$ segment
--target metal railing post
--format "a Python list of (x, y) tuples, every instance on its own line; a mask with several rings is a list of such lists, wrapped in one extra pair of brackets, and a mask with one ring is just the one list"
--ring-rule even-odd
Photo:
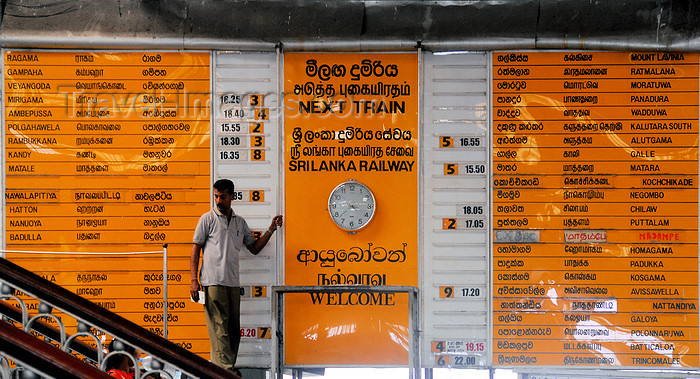
[(168, 285), (168, 271), (167, 260), (168, 256), (167, 253), (167, 249), (168, 243), (163, 244), (163, 294), (164, 298), (163, 311), (163, 338), (168, 339)]
[(413, 287), (413, 291), (408, 295), (413, 297), (413, 301), (409, 301), (409, 307), (412, 302), (412, 317), (410, 317), (413, 321), (413, 340), (414, 344), (412, 349), (414, 354), (413, 366), (415, 374), (417, 378), (421, 378), (421, 366), (420, 343), (421, 334), (420, 327), (420, 321), (419, 302), (418, 289), (415, 287)]
[(276, 321), (273, 323), (274, 327), (273, 334), (275, 352), (273, 356), (271, 379), (283, 378), (283, 372), (284, 350), (283, 329), (284, 309), (283, 292), (278, 292), (273, 289), (273, 306), (272, 311), (275, 316)]

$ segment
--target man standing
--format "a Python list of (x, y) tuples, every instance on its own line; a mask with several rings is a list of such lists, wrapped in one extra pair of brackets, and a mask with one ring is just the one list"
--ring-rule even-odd
[[(240, 299), (241, 293), (239, 271), (239, 252), (244, 245), (255, 256), (262, 250), (278, 227), (282, 226), (283, 220), (281, 215), (274, 216), (269, 228), (257, 241), (253, 236), (245, 220), (234, 213), (231, 207), (234, 191), (233, 181), (226, 179), (219, 179), (213, 185), (215, 208), (201, 216), (194, 233), (190, 264), (191, 280), (190, 293), (193, 301), (199, 301), (199, 290), (203, 290), (205, 315), (211, 346), (211, 358), (212, 362), (228, 370), (236, 372), (235, 365), (240, 341)], [(198, 276), (200, 253), (202, 253), (202, 265)]]

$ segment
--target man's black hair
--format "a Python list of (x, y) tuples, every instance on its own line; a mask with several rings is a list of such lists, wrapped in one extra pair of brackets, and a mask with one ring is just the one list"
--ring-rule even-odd
[(219, 179), (213, 184), (213, 188), (220, 192), (227, 191), (230, 196), (234, 193), (234, 184), (231, 180), (227, 179)]
[[(136, 353), (136, 349), (129, 345), (122, 343), (121, 345), (123, 348), (122, 353), (113, 355), (109, 357), (105, 363), (105, 372), (114, 369), (118, 369), (124, 358), (128, 359), (129, 365), (133, 365), (133, 361), (129, 358), (127, 358), (126, 354), (129, 354), (135, 358)], [(108, 345), (108, 351), (109, 353), (113, 352), (117, 350), (115, 346), (116, 342), (115, 343), (116, 339), (112, 339)]]

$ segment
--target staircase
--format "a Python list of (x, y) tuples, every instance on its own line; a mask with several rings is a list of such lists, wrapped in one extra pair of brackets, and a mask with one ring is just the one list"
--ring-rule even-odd
[[(138, 379), (157, 373), (162, 379), (217, 378), (239, 378), (233, 374), (122, 317), (111, 312), (7, 260), (0, 258), (0, 337), (0, 378), (110, 378), (103, 371), (106, 356), (103, 352), (102, 341), (96, 335), (106, 335), (134, 348), (144, 354), (152, 357), (148, 370), (142, 373), (137, 372), (134, 379)], [(16, 294), (20, 292), (39, 301), (38, 314), (30, 315), (23, 300)], [(65, 317), (75, 318), (77, 324), (76, 333), (68, 337), (63, 321)], [(54, 309), (61, 312), (60, 318), (53, 314)], [(95, 341), (93, 346), (84, 340)]]

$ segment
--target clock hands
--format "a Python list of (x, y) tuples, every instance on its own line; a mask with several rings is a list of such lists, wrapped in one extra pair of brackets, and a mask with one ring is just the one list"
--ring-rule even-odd
[(349, 203), (349, 201), (347, 205), (348, 208), (344, 211), (337, 217), (341, 217), (345, 215), (348, 211), (353, 210), (351, 211), (356, 211), (356, 208), (355, 208), (353, 203)]

